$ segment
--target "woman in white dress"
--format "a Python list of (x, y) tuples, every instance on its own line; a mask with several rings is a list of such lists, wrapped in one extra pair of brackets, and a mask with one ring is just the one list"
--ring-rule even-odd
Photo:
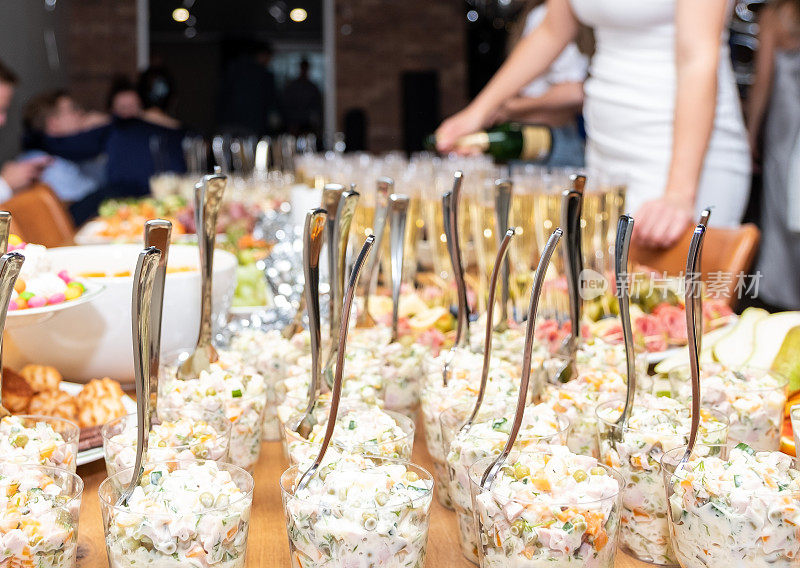
[(596, 50), (585, 87), (584, 111), (588, 137), (587, 164), (592, 170), (628, 176), (628, 207), (637, 219), (635, 238), (644, 246), (668, 247), (676, 242), (704, 206), (713, 205), (713, 225), (737, 225), (746, 205), (750, 180), (749, 150), (728, 52), (726, 25), (730, 9), (728, 0), (548, 0), (545, 20), (533, 33), (523, 39), (496, 75), (468, 107), (445, 121), (437, 131), (437, 144), (443, 152), (452, 149), (456, 138), (488, 126), (495, 111), (532, 79), (541, 74), (576, 35), (580, 21), (595, 29)]

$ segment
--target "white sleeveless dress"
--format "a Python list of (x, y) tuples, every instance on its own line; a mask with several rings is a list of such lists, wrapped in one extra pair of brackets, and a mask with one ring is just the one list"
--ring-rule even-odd
[[(675, 37), (675, 18), (676, 0), (570, 0), (575, 14), (579, 20), (594, 29), (597, 47), (590, 68), (590, 77), (585, 84), (584, 113), (588, 138), (587, 163), (589, 169), (628, 177), (627, 209), (634, 214), (642, 204), (663, 194), (670, 165), (676, 88)], [(718, 91), (714, 126), (702, 172), (696, 205), (698, 212), (708, 205), (714, 206), (711, 222), (714, 226), (738, 225), (747, 203), (750, 184), (750, 155), (725, 33), (720, 39), (720, 61), (718, 71)]]

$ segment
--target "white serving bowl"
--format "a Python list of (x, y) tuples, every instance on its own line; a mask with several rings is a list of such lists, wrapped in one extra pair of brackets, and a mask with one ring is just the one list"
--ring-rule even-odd
[[(28, 362), (55, 366), (68, 380), (83, 381), (108, 376), (122, 382), (131, 382), (133, 378), (133, 354), (131, 328), (131, 301), (133, 276), (86, 278), (79, 276), (86, 273), (133, 273), (141, 246), (134, 244), (109, 244), (55, 248), (48, 251), (54, 271), (65, 269), (71, 274), (103, 285), (104, 289), (92, 301), (57, 314), (45, 322), (7, 330), (3, 354), (11, 367), (18, 368)], [(168, 273), (166, 278), (161, 339), (162, 352), (167, 353), (196, 342), (199, 328), (200, 300), (199, 252), (195, 245), (171, 245), (169, 252), (168, 267), (177, 269), (189, 267), (193, 270)], [(213, 288), (213, 322), (222, 323), (231, 304), (235, 283), (236, 257), (228, 252), (216, 249), (214, 257)]]

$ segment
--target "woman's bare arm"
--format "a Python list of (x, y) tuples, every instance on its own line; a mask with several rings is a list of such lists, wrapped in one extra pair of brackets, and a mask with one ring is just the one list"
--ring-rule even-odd
[(583, 82), (565, 82), (553, 85), (543, 94), (535, 97), (523, 96), (517, 96), (510, 99), (503, 105), (503, 113), (513, 120), (523, 120), (528, 114), (546, 112), (579, 111), (583, 103)]
[(644, 204), (637, 214), (637, 227), (635, 238), (645, 246), (668, 247), (675, 243), (693, 219), (695, 202), (699, 181), (715, 118), (717, 91), (717, 72), (720, 54), (720, 40), (727, 18), (728, 0), (677, 0), (676, 13), (676, 61), (677, 81), (671, 158), (666, 185), (662, 197)]
[(506, 101), (518, 94), (523, 87), (547, 69), (570, 41), (576, 36), (578, 24), (569, 4), (569, 0), (547, 0), (547, 12), (542, 24), (531, 33), (522, 39), (506, 61), (478, 96), (463, 110), (444, 121), (436, 132), (437, 144), (440, 150), (447, 151), (452, 149), (457, 138), (485, 127), (490, 119)]

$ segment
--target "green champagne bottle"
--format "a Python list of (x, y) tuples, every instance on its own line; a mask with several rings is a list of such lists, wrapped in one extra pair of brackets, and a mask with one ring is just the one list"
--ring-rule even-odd
[[(552, 153), (553, 137), (551, 127), (544, 125), (531, 125), (515, 123), (504, 123), (487, 130), (463, 136), (456, 141), (455, 145), (457, 149), (466, 150), (475, 150), (492, 156), (499, 162), (505, 162), (515, 160), (538, 162), (546, 162)], [(432, 135), (426, 141), (426, 146), (435, 150), (435, 139)]]

